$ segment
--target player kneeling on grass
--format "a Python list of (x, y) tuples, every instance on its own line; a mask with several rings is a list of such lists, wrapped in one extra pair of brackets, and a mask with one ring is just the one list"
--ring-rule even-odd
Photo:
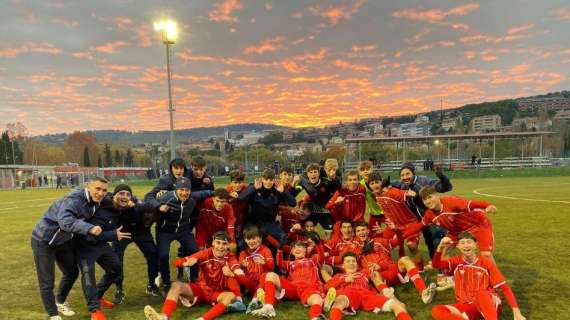
[(326, 310), (330, 309), (329, 320), (339, 320), (343, 318), (343, 312), (346, 311), (351, 314), (355, 314), (358, 309), (370, 312), (378, 313), (382, 311), (387, 312), (393, 312), (398, 320), (413, 319), (407, 312), (404, 304), (393, 296), (389, 298), (379, 293), (369, 284), (371, 280), (375, 287), (381, 290), (384, 285), (378, 272), (366, 268), (360, 271), (358, 269), (358, 259), (356, 254), (352, 252), (348, 252), (343, 255), (342, 260), (344, 273), (338, 273), (331, 277), (325, 270), (321, 273), (326, 282), (325, 288), (328, 290), (324, 308)]
[(478, 319), (495, 320), (499, 317), (502, 307), (501, 301), (497, 294), (496, 289), (501, 288), (513, 312), (514, 320), (523, 320), (527, 319), (521, 314), (514, 294), (496, 265), (490, 258), (478, 254), (478, 248), (477, 241), (474, 235), (468, 232), (463, 232), (458, 237), (457, 248), (461, 255), (442, 260), (453, 242), (448, 236), (442, 239), (432, 261), (434, 268), (447, 268), (454, 274), (456, 303), (449, 305), (437, 305), (432, 310), (432, 317), (437, 320), (473, 320)]
[(277, 265), (288, 273), (288, 278), (281, 277), (272, 272), (266, 274), (262, 288), (258, 289), (256, 296), (265, 298), (264, 304), (262, 308), (252, 311), (252, 315), (269, 318), (276, 317), (276, 312), (274, 308), (276, 299), (299, 300), (302, 304), (310, 306), (309, 315), (309, 319), (326, 319), (322, 313), (323, 295), (323, 288), (319, 276), (319, 266), (322, 260), (322, 252), (319, 256), (307, 257), (307, 246), (305, 242), (297, 241), (292, 244), (291, 249), (291, 254), (295, 257), (295, 261), (283, 261), (281, 249), (277, 253)]
[(198, 252), (190, 256), (184, 258), (180, 258), (175, 261), (176, 267), (189, 267), (198, 264), (200, 269), (199, 280), (195, 283), (185, 283), (180, 281), (176, 281), (169, 290), (165, 301), (163, 305), (161, 313), (156, 312), (151, 306), (145, 306), (144, 311), (147, 320), (168, 320), (176, 309), (177, 301), (181, 298), (192, 302), (191, 305), (202, 304), (212, 304), (213, 306), (210, 310), (198, 319), (207, 320), (214, 319), (226, 312), (228, 307), (236, 302), (237, 296), (228, 285), (228, 280), (236, 276), (244, 276), (235, 257), (229, 251), (229, 235), (223, 231), (218, 231), (213, 236), (212, 247)]

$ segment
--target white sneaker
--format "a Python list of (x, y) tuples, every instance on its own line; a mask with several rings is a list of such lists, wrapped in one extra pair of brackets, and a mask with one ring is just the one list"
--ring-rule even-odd
[(63, 302), (65, 303), (56, 303), (57, 308), (59, 313), (63, 314), (62, 315), (70, 317), (75, 315), (75, 313), (69, 306), (67, 302)]
[(168, 320), (168, 318), (167, 316), (163, 314), (159, 314), (155, 309), (148, 305), (144, 307), (144, 313), (147, 320)]
[(323, 310), (326, 312), (329, 312), (336, 298), (336, 289), (331, 287), (327, 292), (325, 298), (323, 306)]
[(385, 297), (390, 298), (390, 299), (395, 297), (394, 292), (394, 288), (392, 287), (382, 288), (382, 293)]
[(54, 316), (52, 316), (48, 319), (51, 320), (63, 320), (63, 318), (58, 315)]
[(438, 275), (437, 278), (437, 286), (436, 290), (439, 291), (444, 291), (455, 287), (453, 276)]
[(276, 317), (276, 312), (273, 305), (267, 304), (266, 304), (260, 309), (252, 311), (252, 315), (261, 317), (266, 318), (271, 318)]
[(436, 287), (437, 287), (435, 283), (430, 283), (428, 287), (422, 291), (421, 295), (421, 299), (425, 305), (431, 303), (436, 293)]
[(163, 286), (163, 282), (160, 274), (160, 272), (157, 277), (155, 277), (154, 282), (155, 286), (159, 288)]

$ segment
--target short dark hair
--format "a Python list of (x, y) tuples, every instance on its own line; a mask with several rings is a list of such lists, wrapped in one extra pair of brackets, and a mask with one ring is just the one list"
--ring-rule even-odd
[(100, 182), (108, 184), (109, 183), (108, 180), (103, 177), (97, 176), (92, 177), (89, 181), (90, 182)]
[(304, 241), (300, 240), (298, 240), (291, 243), (291, 248), (298, 246), (301, 246), (306, 248), (307, 246), (307, 245)]
[(184, 159), (180, 158), (174, 158), (170, 163), (170, 168), (175, 167), (181, 167), (185, 168), (186, 167), (186, 163), (185, 163)]
[(368, 183), (375, 182), (382, 182), (382, 177), (380, 171), (376, 170), (372, 172), (371, 172), (368, 178)]
[(230, 199), (230, 195), (228, 191), (224, 188), (216, 188), (213, 193), (213, 196), (224, 200), (228, 200)]
[(359, 170), (363, 170), (365, 169), (372, 168), (373, 164), (372, 162), (368, 160), (365, 160), (359, 163)]
[(354, 223), (354, 228), (356, 229), (358, 227), (364, 227), (368, 228), (368, 224), (367, 222), (363, 220), (359, 220)]
[(307, 165), (306, 170), (307, 173), (314, 170), (320, 170), (320, 168), (319, 164), (315, 163), (311, 163)]
[(279, 172), (280, 174), (284, 172), (288, 173), (289, 174), (294, 174), (294, 172), (292, 168), (287, 166), (283, 167), (282, 167)]
[(354, 170), (349, 170), (346, 174), (347, 179), (350, 176), (356, 176), (358, 179), (359, 175), (358, 171)]
[(197, 167), (200, 168), (206, 167), (206, 162), (204, 158), (200, 156), (195, 156), (197, 157), (192, 158), (191, 162), (191, 166)]
[(254, 225), (249, 225), (245, 227), (243, 231), (243, 237), (246, 239), (252, 239), (256, 237), (261, 237), (261, 233), (258, 227)]
[(267, 168), (263, 170), (262, 175), (261, 173), (262, 178), (269, 179), (274, 179), (275, 177), (275, 172), (274, 170), (270, 168)]
[(463, 239), (470, 239), (476, 242), (477, 242), (477, 240), (475, 236), (471, 233), (466, 231), (459, 233), (457, 240), (458, 238), (458, 242), (459, 241)]
[(347, 223), (350, 224), (351, 227), (353, 227), (353, 222), (349, 220), (345, 219), (341, 220), (340, 221), (340, 227), (342, 227), (342, 225)]
[(238, 170), (232, 170), (229, 175), (230, 179), (230, 181), (234, 181), (243, 182), (245, 179), (245, 175), (242, 171)]
[(342, 260), (344, 263), (345, 258), (349, 257), (353, 257), (354, 258), (358, 261), (358, 256), (356, 255), (357, 254), (351, 251), (347, 251), (349, 252), (345, 252), (342, 256)]
[(431, 195), (436, 194), (437, 192), (434, 187), (430, 186), (425, 186), (420, 190), (419, 194), (422, 200), (423, 200), (430, 196)]
[(321, 239), (318, 233), (313, 231), (311, 232), (307, 232), (306, 235), (307, 238), (312, 240), (315, 244), (319, 244), (321, 240)]
[(228, 233), (225, 231), (218, 231), (214, 233), (212, 237), (212, 240), (219, 240), (230, 241), (230, 237)]

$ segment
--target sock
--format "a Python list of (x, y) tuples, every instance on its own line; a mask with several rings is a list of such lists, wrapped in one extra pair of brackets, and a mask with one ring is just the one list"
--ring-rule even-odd
[(426, 287), (425, 283), (419, 274), (417, 268), (413, 268), (407, 272), (411, 280), (413, 281), (414, 285), (419, 293), (421, 294), (424, 289), (426, 289)]
[(442, 305), (439, 305), (432, 308), (432, 317), (436, 320), (464, 320), (462, 316), (457, 314), (452, 313), (446, 306)]
[(343, 312), (341, 309), (337, 308), (332, 308), (329, 315), (329, 320), (341, 320), (343, 317)]
[(317, 304), (310, 306), (309, 315), (309, 319), (312, 319), (319, 316), (321, 313), (322, 315), (322, 305)]
[(265, 284), (265, 303), (268, 304), (275, 305), (275, 294), (276, 290), (275, 285), (274, 283), (270, 281), (266, 281)]
[(396, 315), (396, 319), (399, 320), (413, 320), (411, 316), (407, 312), (403, 311)]
[(227, 286), (233, 294), (237, 297), (241, 297), (241, 289), (239, 284), (237, 280), (233, 278), (229, 277), (226, 278), (227, 282)]
[(166, 299), (163, 305), (162, 310), (161, 312), (167, 316), (169, 319), (171, 316), (171, 315), (175, 310), (177, 306), (177, 302), (175, 300), (167, 299)]
[(477, 307), (478, 309), (486, 320), (497, 320), (498, 316), (496, 308), (491, 295), (488, 291), (482, 290), (477, 293)]
[(223, 314), (226, 310), (226, 305), (223, 304), (223, 303), (219, 303), (215, 305), (207, 312), (207, 313), (202, 316), (205, 320), (211, 320), (216, 318)]

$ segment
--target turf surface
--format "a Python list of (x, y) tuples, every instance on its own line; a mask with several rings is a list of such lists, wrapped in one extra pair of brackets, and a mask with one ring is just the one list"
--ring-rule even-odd
[[(496, 204), (499, 210), (496, 215), (491, 216), (496, 240), (495, 256), (501, 270), (505, 274), (519, 301), (523, 314), (529, 319), (568, 319), (570, 308), (566, 295), (570, 290), (570, 256), (567, 251), (568, 239), (567, 233), (570, 228), (570, 176), (557, 177), (489, 178), (453, 179), (454, 189), (452, 193), (460, 196), (487, 200)], [(0, 298), (0, 318), (21, 319), (47, 319), (40, 301), (30, 245), (30, 236), (33, 226), (52, 201), (70, 190), (41, 190), (0, 191), (0, 224), (3, 228), (0, 239), (3, 248), (0, 252), (0, 278), (2, 282)], [(144, 294), (146, 271), (144, 258), (133, 244), (128, 249), (125, 256), (125, 288), (127, 296), (125, 304), (106, 312), (109, 319), (144, 319), (142, 309), (147, 303), (159, 309), (162, 302), (160, 298), (149, 297)], [(410, 284), (396, 288), (396, 294), (407, 306), (414, 319), (431, 319), (430, 306), (453, 302), (452, 291), (440, 293), (429, 307), (422, 304), (414, 288)], [(277, 307), (278, 319), (306, 319), (307, 310), (298, 304), (285, 302)], [(79, 280), (70, 294), (69, 301), (78, 313), (73, 319), (89, 319)], [(175, 313), (173, 319), (194, 319), (205, 311), (205, 307), (190, 309), (180, 307)], [(359, 312), (357, 319), (394, 319), (390, 314), (376, 315)], [(135, 194), (141, 197), (150, 189), (150, 184), (137, 184), (133, 187)], [(221, 317), (225, 319), (247, 319), (246, 315), (231, 314)], [(512, 319), (510, 309), (506, 307), (501, 319)], [(175, 256), (176, 245), (172, 245), (171, 258)], [(106, 295), (112, 299), (114, 287)]]

